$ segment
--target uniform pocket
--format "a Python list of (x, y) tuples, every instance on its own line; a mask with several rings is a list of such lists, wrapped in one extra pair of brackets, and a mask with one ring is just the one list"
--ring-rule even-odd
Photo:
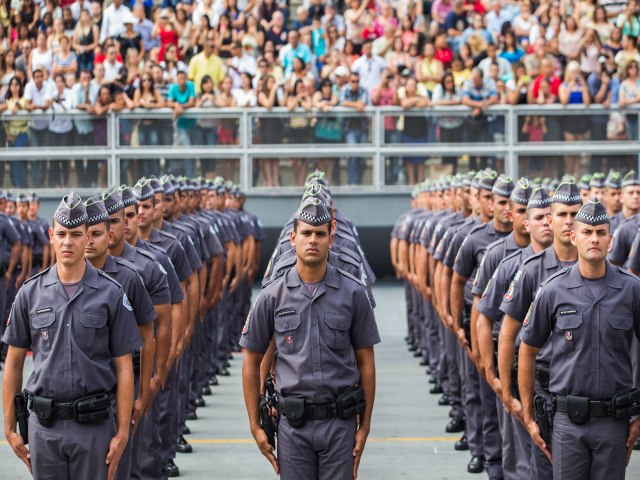
[(92, 347), (95, 341), (103, 336), (107, 337), (105, 333), (107, 325), (107, 315), (102, 313), (94, 312), (80, 312), (80, 323), (82, 326), (79, 333), (79, 340), (82, 345), (87, 348)]
[(562, 315), (556, 318), (556, 327), (559, 331), (562, 337), (557, 339), (557, 345), (561, 352), (572, 352), (574, 349), (575, 342), (579, 340), (580, 328), (583, 322), (582, 314), (573, 314), (569, 315)]
[(289, 354), (295, 352), (296, 343), (300, 343), (302, 339), (298, 337), (301, 323), (300, 315), (288, 315), (283, 317), (275, 318), (274, 327), (276, 334), (275, 334), (278, 353), (284, 353)]
[(634, 325), (632, 314), (620, 313), (611, 313), (607, 316), (610, 329), (610, 337), (613, 342), (613, 347), (616, 352), (629, 352), (631, 345), (632, 330)]
[(51, 349), (52, 339), (57, 326), (55, 323), (55, 312), (44, 313), (35, 315), (32, 319), (32, 323), (33, 327), (36, 331), (37, 337), (40, 344), (40, 349), (43, 351), (48, 351)]
[(329, 330), (327, 342), (330, 348), (336, 350), (344, 350), (348, 345), (350, 339), (349, 332), (351, 325), (351, 316), (349, 315), (330, 312), (325, 313), (325, 322)]

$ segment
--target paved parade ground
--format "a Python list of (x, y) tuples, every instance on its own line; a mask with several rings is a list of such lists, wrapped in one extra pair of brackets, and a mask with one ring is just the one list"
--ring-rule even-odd
[[(437, 406), (438, 395), (430, 395), (425, 371), (407, 350), (404, 340), (405, 326), (404, 291), (398, 283), (387, 281), (376, 285), (374, 289), (377, 305), (376, 311), (382, 342), (376, 349), (376, 358), (378, 386), (372, 429), (362, 462), (359, 479), (416, 479), (486, 479), (486, 474), (473, 475), (466, 473), (466, 465), (470, 458), (469, 452), (455, 452), (452, 445), (460, 436), (443, 433), (448, 419), (448, 408)], [(241, 355), (236, 355), (232, 361), (231, 377), (220, 377), (220, 386), (213, 388), (213, 396), (205, 397), (208, 406), (197, 410), (199, 420), (187, 422), (193, 433), (186, 438), (193, 444), (194, 453), (177, 455), (176, 462), (181, 471), (181, 478), (197, 480), (210, 479), (256, 480), (276, 478), (266, 460), (261, 456), (250, 435), (241, 389)], [(0, 480), (30, 479), (25, 467), (14, 455), (3, 437), (0, 443)], [(635, 451), (626, 478), (633, 479), (640, 478), (640, 451)], [(28, 359), (25, 382), (32, 364)]]

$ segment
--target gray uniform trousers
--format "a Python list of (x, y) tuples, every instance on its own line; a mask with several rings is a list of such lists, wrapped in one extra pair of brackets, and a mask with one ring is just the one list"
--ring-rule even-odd
[(484, 456), (484, 449), (482, 433), (482, 411), (479, 390), (479, 375), (474, 363), (467, 354), (464, 348), (459, 343), (457, 347), (458, 353), (458, 366), (462, 383), (462, 405), (465, 413), (467, 438), (471, 455), (474, 456)]
[(479, 391), (481, 404), (482, 420), (482, 435), (485, 459), (488, 476), (500, 478), (503, 476), (502, 467), (502, 443), (496, 406), (497, 398), (494, 392), (483, 377), (479, 377)]
[[(118, 466), (116, 478), (119, 480), (140, 479), (140, 454), (143, 435), (143, 424), (145, 418), (143, 414), (134, 435), (131, 427), (129, 434), (129, 440), (123, 452)], [(134, 399), (138, 398), (140, 379), (139, 370), (135, 369), (136, 370), (134, 378)]]
[(165, 389), (157, 395), (160, 399), (158, 424), (159, 428), (159, 435), (161, 442), (160, 456), (163, 465), (169, 460), (175, 458), (177, 445), (178, 427), (180, 417), (179, 400), (179, 373), (176, 364), (174, 363), (167, 378)]
[(41, 425), (36, 415), (32, 413), (29, 419), (29, 446), (33, 476), (34, 480), (66, 480), (107, 478), (108, 466), (105, 462), (111, 439), (115, 433), (115, 417), (112, 412), (111, 419), (98, 424), (81, 424), (72, 419), (66, 420), (57, 420), (53, 427), (45, 427)]
[(627, 419), (619, 420), (612, 418), (592, 418), (582, 425), (574, 425), (565, 413), (555, 412), (552, 440), (553, 480), (597, 480), (601, 479), (614, 480), (624, 480), (627, 461), (626, 442), (629, 429), (629, 423)]
[(437, 379), (439, 365), (440, 353), (440, 349), (439, 330), (438, 325), (441, 323), (431, 302), (424, 302), (426, 332), (426, 340), (428, 356), (432, 373)]
[(218, 346), (218, 360), (222, 365), (227, 360), (228, 346), (229, 343), (228, 338), (228, 321), (229, 317), (228, 312), (228, 304), (230, 301), (229, 292), (226, 287), (222, 299), (219, 303), (220, 315), (218, 325), (218, 336), (217, 340)]
[(462, 406), (462, 381), (461, 377), (462, 373), (459, 368), (459, 345), (453, 333), (449, 329), (444, 329), (445, 354), (447, 359), (446, 363), (448, 371), (448, 389), (443, 390), (448, 394), (451, 407), (454, 415), (458, 417), (464, 417), (464, 410)]
[(140, 454), (140, 462), (141, 478), (145, 480), (156, 480), (162, 478), (162, 472), (163, 460), (161, 454), (162, 443), (159, 431), (159, 421), (163, 391), (161, 390), (156, 397), (145, 419), (142, 434), (142, 448)]
[(513, 415), (509, 415), (511, 421), (514, 434), (514, 447), (516, 459), (516, 479), (534, 478), (532, 474), (531, 445), (531, 438), (528, 432), (525, 428)]
[[(195, 407), (189, 402), (190, 398), (190, 386), (191, 374), (194, 361), (194, 353), (195, 347), (193, 337), (191, 341), (185, 348), (184, 352), (180, 360), (178, 367), (178, 422), (176, 434), (176, 440), (178, 433), (186, 423), (186, 419), (188, 412), (195, 411)], [(168, 458), (175, 458), (175, 452)]]
[(285, 417), (281, 417), (278, 430), (278, 444), (277, 453), (280, 470), (280, 480), (352, 480), (354, 460), (352, 453), (355, 444), (356, 418), (346, 420), (336, 417), (329, 420), (307, 420), (304, 426), (300, 428), (292, 428)]
[(435, 317), (438, 329), (438, 348), (439, 354), (437, 366), (438, 366), (437, 377), (445, 393), (450, 392), (449, 379), (449, 366), (447, 362), (447, 357), (445, 347), (445, 333), (446, 329), (436, 312)]
[(412, 298), (411, 287), (406, 281), (404, 285), (405, 289), (405, 301), (406, 309), (407, 331), (407, 335), (412, 342), (414, 338), (413, 321), (412, 315), (413, 316), (412, 308), (413, 308), (412, 302)]
[(204, 322), (200, 322), (199, 317), (196, 321), (196, 325), (194, 334), (192, 338), (193, 348), (193, 359), (191, 367), (190, 390), (189, 399), (194, 401), (199, 397), (202, 384), (203, 376), (206, 376), (205, 359), (205, 353), (206, 343)]
[(523, 477), (518, 477), (516, 471), (515, 435), (513, 430), (512, 415), (506, 411), (500, 399), (496, 397), (496, 408), (502, 441), (502, 469), (504, 480), (517, 480)]

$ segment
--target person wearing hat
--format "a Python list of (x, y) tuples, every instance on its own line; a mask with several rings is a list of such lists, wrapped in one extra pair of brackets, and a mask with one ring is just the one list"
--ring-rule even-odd
[(615, 235), (616, 231), (625, 220), (634, 216), (640, 211), (640, 180), (634, 170), (629, 170), (620, 180), (620, 198), (621, 209), (614, 216), (610, 217), (611, 223), (611, 233)]
[[(500, 310), (504, 313), (502, 330), (511, 334), (505, 343), (514, 344), (517, 333), (521, 328), (529, 308), (539, 287), (546, 279), (563, 268), (574, 264), (577, 259), (576, 247), (572, 245), (570, 235), (575, 217), (583, 203), (576, 184), (572, 182), (563, 182), (551, 198), (550, 213), (548, 219), (553, 235), (553, 245), (538, 253), (529, 256), (521, 265), (512, 280), (500, 306)], [(551, 410), (551, 398), (548, 392), (548, 357), (543, 354), (539, 358), (536, 373), (536, 394), (544, 404), (547, 412)], [(532, 469), (534, 478), (545, 479), (553, 479), (551, 463), (538, 447), (532, 442)], [(512, 402), (505, 405), (516, 418), (522, 420), (522, 412), (519, 402)], [(499, 360), (505, 370), (510, 369), (513, 362), (513, 356), (506, 355)], [(501, 376), (501, 382), (506, 380)]]
[(465, 408), (468, 438), (476, 440), (476, 449), (468, 466), (469, 473), (479, 473), (486, 467), (489, 477), (502, 478), (501, 453), (501, 443), (496, 409), (495, 398), (484, 378), (479, 375), (478, 350), (476, 343), (475, 324), (477, 313), (472, 307), (474, 302), (473, 287), (475, 277), (489, 245), (502, 237), (508, 237), (513, 229), (510, 197), (514, 187), (512, 179), (505, 177), (497, 177), (496, 172), (483, 171), (480, 181), (480, 193), (485, 209), (484, 213), (488, 220), (471, 229), (467, 237), (461, 246), (454, 263), (450, 300), (455, 332), (460, 345), (466, 372), (464, 376), (468, 392)]
[[(547, 217), (549, 212), (550, 198), (542, 187), (530, 192), (526, 208), (526, 217), (524, 225), (529, 234), (530, 242), (527, 247), (516, 250), (501, 261), (487, 284), (476, 306), (479, 313), (477, 324), (480, 352), (487, 381), (496, 393), (498, 416), (502, 438), (503, 468), (506, 478), (531, 478), (531, 444), (528, 433), (514, 415), (505, 414), (503, 403), (504, 393), (503, 373), (497, 378), (498, 365), (495, 356), (500, 354), (497, 343), (501, 328), (503, 314), (499, 309), (504, 294), (507, 290), (522, 261), (529, 256), (546, 248), (551, 244), (553, 237)], [(514, 216), (514, 232), (517, 228), (517, 220)], [(516, 195), (524, 201), (524, 195)], [(511, 393), (510, 382), (507, 391)]]
[[(33, 244), (32, 253), (32, 263), (31, 274), (34, 275), (42, 269), (52, 265), (55, 261), (53, 254), (48, 242), (44, 245), (39, 242)], [(28, 220), (33, 231), (40, 229), (45, 236), (48, 233), (50, 226), (47, 220), (39, 216), (40, 204), (40, 199), (36, 193), (32, 192), (28, 197), (29, 204), (28, 213)]]
[(31, 237), (29, 256), (29, 262), (27, 266), (26, 280), (36, 273), (33, 269), (34, 250), (39, 249), (42, 257), (46, 256), (48, 261), (50, 248), (48, 234), (48, 230), (44, 230), (44, 225), (38, 222), (34, 222), (29, 219), (29, 203), (30, 197), (22, 192), (16, 196), (16, 213), (17, 217), (25, 226)]
[[(121, 456), (129, 438), (134, 391), (132, 352), (141, 347), (142, 342), (129, 301), (121, 286), (106, 274), (94, 268), (83, 256), (87, 242), (87, 212), (80, 198), (73, 192), (63, 198), (54, 214), (53, 225), (49, 232), (52, 246), (58, 259), (56, 265), (29, 279), (18, 292), (3, 339), (9, 346), (3, 381), (3, 405), (6, 437), (14, 452), (27, 466), (35, 478), (75, 479), (80, 478), (113, 478)], [(26, 384), (27, 405), (30, 410), (28, 435), (29, 451), (16, 429), (16, 410), (13, 398), (21, 391), (23, 366), (28, 347), (33, 351), (34, 370)]]
[[(153, 443), (148, 439), (157, 437), (157, 404), (156, 397), (166, 383), (171, 363), (175, 354), (171, 355), (171, 314), (172, 304), (180, 304), (183, 298), (175, 270), (164, 256), (166, 263), (162, 266), (153, 254), (130, 245), (125, 239), (125, 227), (129, 227), (124, 214), (125, 206), (136, 202), (133, 194), (124, 201), (119, 187), (113, 187), (103, 193), (102, 198), (109, 217), (109, 237), (108, 252), (110, 256), (126, 261), (133, 265), (140, 276), (153, 305), (157, 317), (155, 327), (155, 369), (151, 378), (145, 417), (139, 425), (136, 436), (141, 436), (140, 442), (145, 446), (137, 453), (133, 451), (130, 472), (131, 478), (140, 478), (143, 460), (154, 454)], [(150, 463), (156, 467), (160, 464), (159, 456), (155, 456)]]
[[(290, 238), (298, 256), (296, 266), (263, 288), (250, 313), (243, 328), (240, 343), (246, 350), (242, 371), (245, 401), (252, 433), (261, 452), (270, 462), (281, 479), (356, 478), (361, 457), (371, 425), (371, 417), (375, 395), (375, 366), (373, 348), (380, 340), (374, 314), (362, 284), (357, 279), (327, 264), (327, 253), (332, 243), (331, 216), (321, 202), (309, 199), (300, 206)], [(278, 351), (278, 360), (275, 366), (275, 381), (279, 404), (278, 459), (259, 423), (260, 367), (264, 354), (272, 343)], [(355, 409), (343, 408), (357, 398)]]
[[(6, 296), (4, 312), (4, 319), (7, 319), (16, 294), (24, 281), (30, 277), (31, 261), (31, 252), (33, 241), (33, 235), (30, 226), (25, 222), (14, 216), (7, 215), (20, 237), (20, 244), (18, 258), (17, 262), (10, 277), (5, 280)], [(12, 253), (13, 245), (9, 243), (5, 243), (5, 247), (4, 258), (10, 258)], [(0, 191), (0, 212), (5, 211), (7, 203), (3, 193)]]
[(120, 257), (113, 257), (108, 254), (108, 246), (115, 236), (110, 230), (109, 214), (100, 195), (88, 199), (85, 203), (88, 218), (87, 225), (88, 240), (85, 249), (85, 257), (93, 267), (106, 273), (120, 284), (130, 301), (139, 332), (143, 340), (142, 349), (133, 353), (134, 389), (134, 403), (131, 421), (131, 429), (128, 442), (118, 467), (117, 478), (125, 480), (130, 478), (133, 464), (139, 464), (139, 457), (142, 435), (140, 427), (148, 403), (155, 351), (154, 322), (158, 318), (150, 297), (134, 264)]
[(622, 209), (621, 197), (622, 179), (622, 175), (615, 170), (610, 170), (610, 171), (605, 181), (605, 189), (601, 201), (605, 206), (610, 217), (611, 234), (614, 232), (618, 225), (618, 221), (616, 216)]
[[(640, 432), (640, 417), (631, 422), (628, 407), (626, 412), (612, 403), (613, 398), (633, 386), (630, 349), (633, 338), (640, 339), (640, 279), (607, 262), (606, 256), (611, 240), (609, 215), (601, 202), (594, 200), (585, 204), (577, 214), (570, 235), (571, 244), (577, 251), (577, 263), (554, 274), (542, 285), (523, 323), (519, 356), (519, 381), (524, 421), (534, 442), (553, 462), (553, 478), (558, 480), (598, 478), (623, 479), (633, 445)], [(542, 439), (538, 425), (534, 419), (534, 374), (539, 354), (545, 345), (549, 345), (549, 390), (553, 400), (553, 431), (550, 445)]]
[(578, 189), (583, 201), (583, 203), (588, 201), (591, 197), (591, 189), (590, 184), (591, 178), (591, 174), (583, 174), (577, 183)]

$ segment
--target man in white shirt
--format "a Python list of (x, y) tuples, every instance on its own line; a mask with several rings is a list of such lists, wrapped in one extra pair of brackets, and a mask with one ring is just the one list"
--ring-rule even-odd
[(251, 38), (245, 37), (242, 42), (236, 41), (233, 47), (232, 53), (234, 56), (227, 60), (227, 65), (230, 76), (232, 77), (234, 90), (241, 87), (240, 73), (249, 73), (252, 77), (256, 76), (257, 70), (257, 64), (255, 58), (248, 52), (251, 52), (253, 44)]
[(115, 37), (124, 31), (124, 25), (123, 20), (131, 15), (130, 9), (122, 4), (122, 0), (113, 0), (113, 2), (104, 12), (103, 17), (103, 21), (100, 36), (100, 41), (101, 43), (107, 38)]
[(497, 47), (494, 43), (487, 46), (487, 57), (480, 62), (478, 66), (483, 72), (484, 78), (489, 78), (491, 66), (494, 62), (498, 64), (499, 69), (498, 78), (504, 79), (512, 73), (512, 67), (509, 61), (502, 57), (497, 57)]
[(91, 2), (88, 0), (76, 0), (72, 5), (71, 3), (70, 8), (73, 16), (76, 21), (79, 19), (80, 14), (82, 10), (91, 11)]
[[(33, 72), (33, 79), (26, 84), (24, 93), (24, 97), (26, 101), (26, 109), (30, 111), (37, 110), (46, 110), (50, 108), (53, 102), (54, 93), (47, 82), (45, 82), (44, 73), (42, 68), (37, 67)], [(47, 147), (47, 133), (50, 119), (46, 118), (42, 119), (35, 119), (30, 121), (29, 130), (29, 143), (31, 147)], [(31, 167), (32, 180), (30, 185), (34, 188), (39, 188), (44, 186), (44, 161), (33, 161)]]
[(104, 83), (112, 83), (117, 80), (118, 77), (123, 64), (117, 61), (117, 50), (115, 45), (110, 45), (107, 50), (107, 55), (103, 63), (104, 67)]
[(362, 47), (362, 54), (359, 58), (355, 60), (351, 68), (352, 72), (358, 73), (360, 80), (360, 86), (370, 92), (372, 88), (378, 86), (381, 82), (381, 75), (386, 66), (384, 59), (377, 55), (372, 54), (372, 41), (365, 41)]

